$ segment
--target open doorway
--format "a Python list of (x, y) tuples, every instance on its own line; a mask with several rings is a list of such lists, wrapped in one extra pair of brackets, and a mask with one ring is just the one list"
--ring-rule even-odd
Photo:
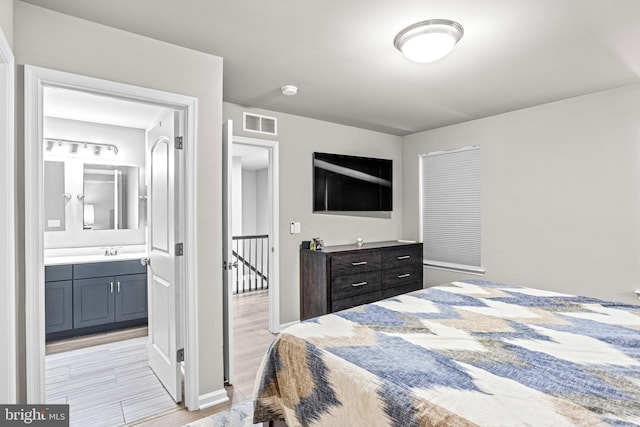
[[(191, 98), (33, 67), (26, 66), (25, 170), (27, 215), (26, 251), (29, 268), (26, 275), (27, 311), (27, 393), (29, 402), (70, 403), (70, 409), (97, 408), (107, 394), (117, 395), (123, 391), (123, 383), (138, 376), (145, 377), (147, 392), (154, 380), (155, 404), (145, 403), (140, 381), (131, 383), (137, 406), (131, 406), (128, 417), (121, 402), (122, 423), (126, 423), (175, 408), (175, 402), (182, 402), (183, 376), (187, 407), (197, 398), (197, 367), (181, 357), (196, 344), (183, 333), (191, 325), (197, 335), (197, 310), (191, 302), (193, 291), (185, 278), (194, 274), (192, 259), (195, 255), (192, 227), (193, 206), (185, 192), (185, 182), (193, 180), (193, 155), (183, 145), (195, 148), (194, 130), (195, 100)], [(117, 364), (104, 372), (95, 400), (65, 394), (64, 388), (73, 388), (74, 384), (60, 386), (54, 375), (73, 377), (73, 361), (60, 362), (62, 352), (52, 355), (60, 369), (51, 376), (47, 369), (45, 341), (54, 342), (64, 338), (74, 351), (89, 354), (74, 373), (85, 386), (81, 394), (87, 396), (87, 379), (94, 376), (87, 369), (86, 360), (94, 360), (89, 364), (103, 369), (107, 361)], [(74, 350), (81, 341), (100, 345)], [(107, 392), (108, 385), (120, 382), (120, 390)], [(128, 371), (127, 366), (147, 369)], [(102, 404), (110, 420), (109, 408)]]
[[(147, 350), (150, 288), (147, 269), (139, 260), (147, 258), (149, 237), (147, 192), (150, 168), (146, 152), (158, 123), (174, 113), (155, 105), (137, 103), (64, 88), (44, 86), (43, 91), (44, 207), (45, 325), (47, 343), (45, 361), (45, 401), (69, 403), (74, 420), (106, 419), (112, 413), (114, 423), (120, 424), (175, 409), (175, 403), (151, 368)], [(136, 378), (137, 389), (134, 395), (127, 395), (125, 385), (128, 378)], [(114, 354), (121, 356), (115, 364), (110, 364)]]
[(269, 148), (233, 142), (232, 216), (233, 237), (232, 246), (233, 263), (238, 266), (234, 269), (231, 282), (233, 306), (233, 345), (234, 371), (233, 375), (234, 395), (241, 398), (251, 398), (258, 363), (275, 336), (269, 330), (269, 310), (271, 239), (270, 233), (271, 205), (269, 183)]
[[(154, 363), (147, 348), (154, 330), (167, 328), (162, 324), (171, 313), (165, 313), (149, 323), (149, 309), (157, 288), (150, 276), (156, 276), (140, 261), (148, 258), (151, 234), (166, 234), (166, 224), (150, 226), (151, 210), (150, 202), (151, 147), (157, 140), (170, 139), (157, 134), (168, 128), (173, 140), (173, 110), (155, 105), (138, 103), (65, 88), (45, 86), (43, 90), (44, 206), (45, 322), (46, 341), (45, 370), (45, 402), (69, 403), (71, 416), (80, 424), (89, 424), (96, 420), (109, 420), (115, 424), (125, 424), (160, 413), (175, 410), (181, 397), (170, 393), (176, 386), (163, 385), (162, 375), (163, 363)], [(136, 387), (124, 387), (133, 380)], [(167, 148), (161, 147), (166, 158)], [(162, 205), (155, 210), (167, 210)]]
[(225, 126), (224, 149), (224, 203), (225, 267), (224, 329), (225, 333), (225, 380), (234, 386), (234, 392), (250, 399), (256, 371), (263, 355), (279, 329), (278, 240), (278, 142), (231, 136), (232, 122), (227, 122)]

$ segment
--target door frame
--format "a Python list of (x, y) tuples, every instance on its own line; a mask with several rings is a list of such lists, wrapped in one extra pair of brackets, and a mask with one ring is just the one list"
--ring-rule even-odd
[(197, 217), (197, 161), (197, 99), (192, 97), (29, 65), (25, 65), (24, 87), (25, 129), (24, 141), (25, 159), (25, 264), (25, 285), (26, 379), (28, 403), (45, 403), (44, 370), (45, 342), (44, 287), (43, 166), (43, 87), (48, 86), (78, 90), (143, 103), (148, 103), (184, 111), (184, 149), (180, 160), (179, 193), (182, 218), (177, 218), (177, 229), (182, 231), (185, 255), (178, 260), (183, 264), (179, 278), (181, 309), (182, 315), (178, 322), (182, 331), (183, 344), (185, 351), (185, 404), (191, 411), (199, 408), (198, 314), (196, 221)]
[(16, 331), (17, 327), (16, 314), (15, 223), (15, 140), (14, 135), (15, 95), (15, 61), (11, 47), (2, 29), (0, 29), (0, 93), (5, 95), (0, 103), (0, 167), (2, 171), (0, 178), (0, 191), (5, 195), (2, 205), (0, 234), (0, 280), (5, 284), (0, 292), (0, 347), (6, 349), (0, 357), (0, 376), (2, 387), (0, 391), (0, 402), (16, 403), (17, 399)]
[[(280, 249), (279, 240), (279, 142), (274, 140), (269, 140), (237, 136), (232, 135), (232, 144), (239, 144), (265, 148), (269, 151), (268, 184), (271, 195), (271, 219), (269, 227), (269, 236), (272, 238), (269, 270), (270, 274), (269, 281), (269, 331), (273, 333), (280, 333), (280, 327), (279, 280), (279, 253)], [(231, 195), (231, 189), (227, 189)]]

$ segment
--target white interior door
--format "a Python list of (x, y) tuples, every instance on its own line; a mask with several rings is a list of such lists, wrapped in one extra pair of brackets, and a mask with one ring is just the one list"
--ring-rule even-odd
[(232, 155), (233, 129), (233, 122), (229, 119), (223, 125), (223, 210), (223, 296), (224, 364), (224, 378), (228, 384), (233, 384), (233, 323), (232, 284), (233, 270), (237, 265), (237, 261), (233, 258), (232, 249)]
[(176, 261), (176, 224), (178, 208), (176, 201), (178, 184), (177, 163), (178, 158), (175, 147), (175, 129), (179, 128), (178, 124), (179, 116), (178, 112), (171, 110), (147, 133), (147, 147), (146, 180), (148, 201), (147, 220), (148, 231), (147, 248), (149, 262), (148, 266), (149, 364), (153, 371), (176, 402), (181, 402), (181, 375), (180, 364), (177, 360), (178, 345), (181, 341), (178, 333), (179, 303), (178, 272)]

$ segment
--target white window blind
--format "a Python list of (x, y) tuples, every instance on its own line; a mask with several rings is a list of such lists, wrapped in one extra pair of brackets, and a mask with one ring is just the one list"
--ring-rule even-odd
[(470, 147), (457, 150), (439, 152), (422, 155), (421, 161), (422, 167), (422, 233), (425, 263), (434, 267), (482, 273), (480, 254), (481, 240), (480, 215), (480, 147)]

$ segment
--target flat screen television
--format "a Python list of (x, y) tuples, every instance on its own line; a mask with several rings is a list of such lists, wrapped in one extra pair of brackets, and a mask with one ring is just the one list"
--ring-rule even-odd
[(313, 212), (344, 211), (392, 211), (392, 160), (315, 152), (313, 156)]

